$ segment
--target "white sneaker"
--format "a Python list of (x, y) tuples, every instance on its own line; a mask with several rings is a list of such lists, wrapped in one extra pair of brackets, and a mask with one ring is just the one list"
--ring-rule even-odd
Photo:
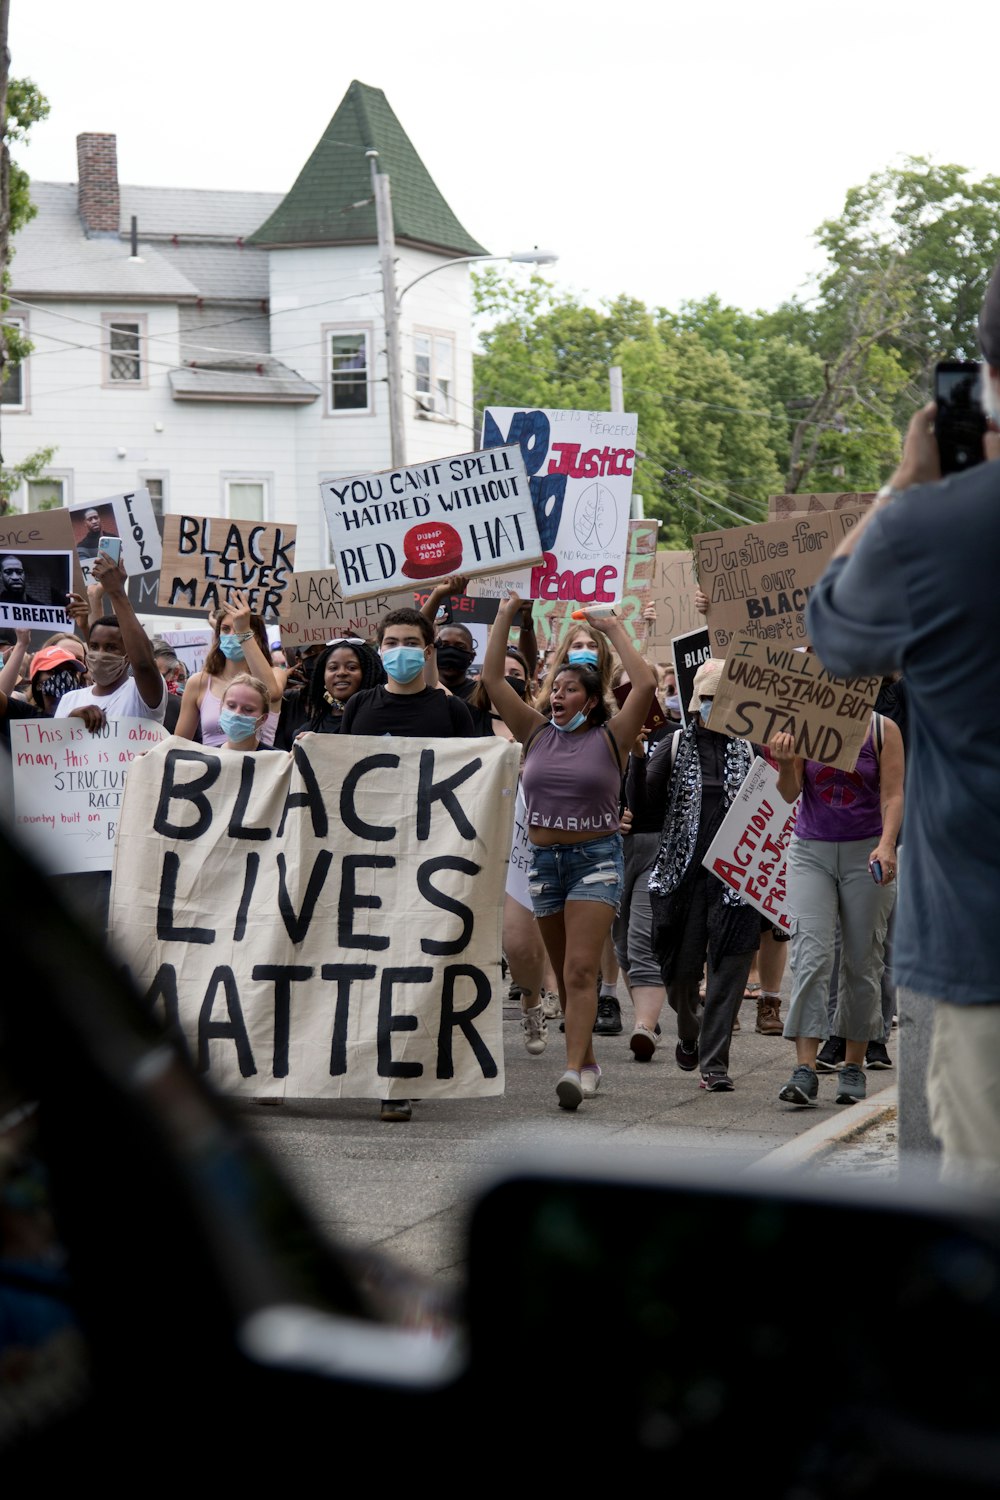
[(548, 992), (541, 990), (540, 999), (546, 1020), (560, 1019), (561, 1013), (558, 991)]
[(547, 1024), (541, 1004), (522, 1012), (522, 1026), (526, 1050), (532, 1055), (539, 1055), (545, 1050), (547, 1043)]
[(580, 1075), (581, 1089), (584, 1098), (593, 1098), (598, 1090), (601, 1079), (601, 1066), (596, 1065), (585, 1065), (581, 1070)]

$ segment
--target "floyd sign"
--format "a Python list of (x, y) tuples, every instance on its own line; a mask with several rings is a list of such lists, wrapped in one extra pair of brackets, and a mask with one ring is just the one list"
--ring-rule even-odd
[(541, 550), (524, 464), (516, 446), (449, 457), (397, 470), (333, 480), (320, 485), (341, 591), (344, 599), (358, 599), (442, 580), (453, 575), (495, 574), (541, 558)]

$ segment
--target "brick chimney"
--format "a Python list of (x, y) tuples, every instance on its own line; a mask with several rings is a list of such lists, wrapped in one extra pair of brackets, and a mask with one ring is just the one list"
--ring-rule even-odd
[(120, 199), (117, 169), (116, 135), (112, 134), (88, 133), (77, 136), (78, 178), (78, 210), (87, 237), (118, 237), (120, 225)]

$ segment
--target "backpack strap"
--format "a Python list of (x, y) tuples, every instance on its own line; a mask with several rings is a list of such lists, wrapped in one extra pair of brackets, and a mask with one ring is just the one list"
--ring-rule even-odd
[(880, 713), (873, 711), (873, 728), (877, 757), (880, 763), (884, 736), (883, 717)]

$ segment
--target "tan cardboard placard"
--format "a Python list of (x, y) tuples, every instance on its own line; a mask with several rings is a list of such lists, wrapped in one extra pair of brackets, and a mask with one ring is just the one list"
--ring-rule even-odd
[(282, 608), (280, 631), (283, 645), (303, 648), (317, 643), (353, 637), (374, 643), (380, 621), (393, 610), (415, 607), (413, 591), (378, 595), (359, 600), (344, 600), (335, 568), (295, 573)]
[(872, 710), (882, 677), (837, 678), (828, 672), (814, 654), (764, 642), (738, 633), (731, 642), (707, 727), (722, 733), (744, 737), (764, 745), (778, 732), (792, 735), (796, 755), (852, 772), (868, 730)]
[(655, 554), (655, 568), (651, 584), (651, 597), (656, 606), (657, 618), (651, 634), (648, 655), (658, 661), (669, 663), (671, 659), (671, 640), (705, 625), (705, 618), (696, 609), (694, 599), (697, 584), (691, 551), (662, 549)]
[(201, 613), (224, 604), (234, 589), (248, 594), (251, 610), (271, 623), (281, 615), (293, 575), (296, 526), (170, 513), (163, 518), (163, 551), (157, 604)]
[(217, 1088), (246, 1097), (462, 1097), (501, 1094), (504, 1086), (500, 955), (504, 889), (521, 749), (498, 739), (433, 739), (310, 735), (290, 755), (242, 755), (171, 738), (131, 764), (118, 828), (111, 899), (111, 935), (151, 1008), (182, 1036), (197, 1066)]
[(860, 521), (863, 512), (856, 507), (794, 516), (780, 521), (714, 531), (694, 536), (694, 561), (700, 585), (710, 601), (706, 622), (715, 656), (724, 656), (733, 635), (739, 632), (778, 645), (806, 644), (808, 638), (803, 619), (809, 592), (821, 576), (843, 536)]
[(803, 493), (787, 495), (771, 495), (768, 501), (768, 520), (776, 520), (806, 512), (826, 511), (858, 508), (867, 509), (874, 501), (878, 492), (832, 493)]

